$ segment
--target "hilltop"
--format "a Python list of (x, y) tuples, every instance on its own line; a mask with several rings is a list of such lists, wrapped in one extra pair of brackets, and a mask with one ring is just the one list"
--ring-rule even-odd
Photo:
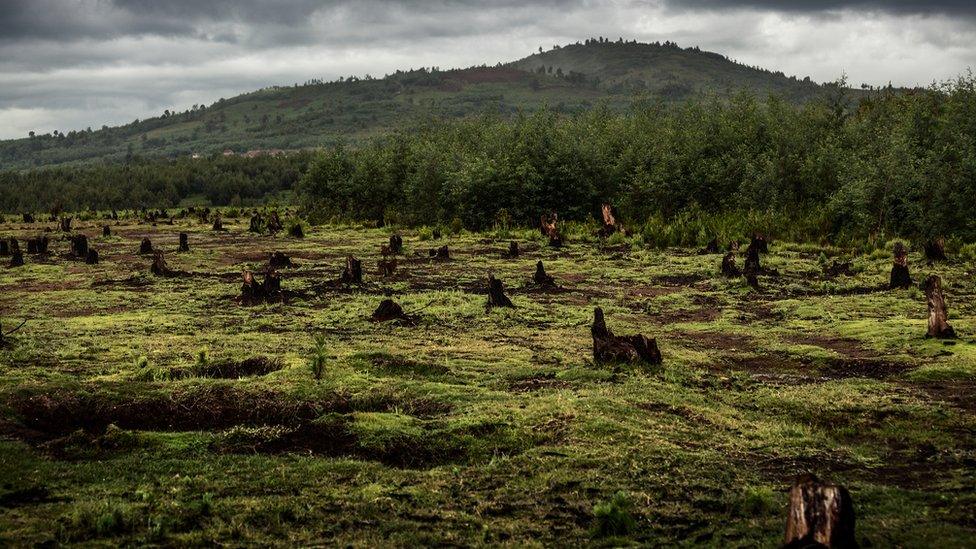
[(165, 111), (162, 115), (117, 127), (41, 135), (0, 142), (0, 167), (14, 169), (86, 163), (97, 160), (119, 162), (135, 156), (154, 157), (210, 156), (228, 151), (239, 154), (276, 150), (294, 150), (325, 146), (341, 141), (353, 143), (398, 127), (421, 124), (434, 118), (455, 118), (488, 114), (508, 116), (521, 110), (532, 111), (547, 105), (560, 112), (574, 113), (602, 103), (617, 111), (627, 108), (637, 95), (675, 103), (704, 94), (726, 96), (746, 90), (760, 96), (776, 94), (798, 104), (825, 93), (823, 85), (736, 63), (721, 55), (694, 48), (682, 48), (670, 42), (652, 44), (598, 39), (555, 48), (506, 64), (447, 70), (428, 68), (397, 72), (382, 78), (343, 78), (332, 82), (310, 81), (302, 85), (267, 88), (180, 112)]

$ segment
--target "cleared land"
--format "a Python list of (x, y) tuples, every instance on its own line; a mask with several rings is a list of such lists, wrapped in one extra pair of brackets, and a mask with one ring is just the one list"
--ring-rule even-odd
[[(944, 280), (951, 321), (961, 339), (949, 343), (926, 338), (926, 301), (920, 290), (886, 291), (891, 251), (853, 258), (854, 276), (824, 277), (820, 247), (773, 241), (763, 261), (781, 276), (760, 278), (762, 293), (719, 275), (720, 255), (697, 255), (691, 250), (647, 251), (617, 237), (602, 246), (586, 228), (569, 228), (567, 247), (552, 250), (538, 231), (459, 235), (421, 242), (419, 231), (403, 230), (404, 248), (395, 276), (383, 279), (374, 271), (389, 230), (316, 226), (303, 239), (247, 233), (247, 218), (224, 219), (225, 233), (189, 219), (153, 226), (135, 221), (111, 222), (113, 237), (101, 237), (103, 221), (74, 222), (101, 256), (98, 266), (69, 258), (67, 241), (54, 231), (49, 256), (27, 255), (24, 267), (0, 267), (0, 318), (6, 331), (29, 318), (0, 351), (0, 544), (45, 542), (287, 544), (574, 544), (691, 542), (719, 546), (774, 546), (782, 541), (787, 489), (795, 475), (808, 471), (849, 487), (856, 505), (858, 540), (882, 546), (964, 546), (976, 543), (976, 405), (976, 301), (973, 265), (952, 261), (927, 268), (917, 252), (909, 256), (914, 278), (937, 272)], [(665, 361), (658, 368), (593, 365), (589, 327), (595, 305), (603, 308), (612, 331), (656, 336)], [(262, 269), (271, 251), (288, 253), (297, 266), (281, 270), (286, 303), (245, 306), (238, 303), (242, 268)], [(620, 539), (597, 538), (595, 508), (620, 491), (626, 492), (636, 526)], [(419, 319), (414, 324), (374, 323), (368, 317), (388, 293)], [(487, 272), (502, 280), (516, 308), (485, 311)], [(164, 278), (149, 274), (150, 257), (136, 253), (147, 235), (178, 275)], [(366, 283), (362, 287), (334, 285), (349, 253), (363, 259)], [(27, 240), (54, 223), (0, 225), (0, 236)], [(328, 362), (319, 382), (309, 369), (316, 335), (325, 335)], [(563, 290), (540, 291), (529, 284), (539, 258)], [(448, 244), (451, 261), (428, 259), (428, 249)], [(521, 258), (502, 257), (512, 239), (521, 243)], [(180, 231), (189, 233), (190, 253), (176, 253)], [(826, 248), (826, 259), (848, 255), (845, 250)]]

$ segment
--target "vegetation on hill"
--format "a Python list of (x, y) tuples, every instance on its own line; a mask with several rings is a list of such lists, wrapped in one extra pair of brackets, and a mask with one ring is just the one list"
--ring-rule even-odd
[(976, 239), (976, 141), (976, 79), (969, 75), (946, 87), (909, 94), (886, 93), (849, 104), (839, 86), (834, 96), (797, 108), (776, 98), (760, 101), (746, 95), (730, 101), (691, 101), (673, 110), (656, 103), (637, 104), (631, 113), (619, 115), (600, 108), (572, 118), (545, 110), (508, 121), (487, 119), (449, 123), (373, 141), (362, 148), (333, 148), (312, 166), (299, 189), (306, 208), (322, 215), (408, 224), (430, 224), (458, 219), (468, 228), (486, 228), (502, 220), (536, 224), (540, 212), (554, 210), (567, 219), (586, 219), (598, 212), (601, 202), (610, 201), (630, 220), (673, 220), (692, 212), (716, 213), (743, 210), (780, 211), (779, 220), (798, 237), (813, 239), (857, 237), (881, 240), (894, 234), (918, 239), (952, 235)]
[(181, 112), (166, 111), (160, 116), (113, 128), (49, 133), (0, 143), (0, 166), (7, 169), (23, 169), (53, 165), (89, 163), (95, 160), (122, 162), (137, 156), (172, 158), (197, 154), (205, 156), (229, 150), (239, 153), (257, 149), (300, 149), (334, 145), (340, 141), (353, 143), (398, 127), (422, 124), (431, 118), (460, 118), (488, 113), (510, 116), (521, 110), (532, 112), (546, 106), (560, 113), (576, 113), (602, 103), (619, 112), (627, 108), (636, 94), (675, 102), (702, 94), (728, 95), (745, 89), (763, 97), (771, 92), (798, 103), (823, 94), (823, 87), (775, 73), (736, 64), (719, 55), (692, 48), (682, 49), (673, 44), (613, 43), (595, 40), (550, 50), (504, 66), (446, 70), (434, 68), (400, 71), (381, 79), (350, 77), (331, 82), (311, 80), (301, 85), (268, 88)]

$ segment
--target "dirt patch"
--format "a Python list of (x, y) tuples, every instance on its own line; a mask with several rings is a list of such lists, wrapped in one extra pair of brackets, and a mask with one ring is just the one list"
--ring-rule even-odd
[(236, 379), (244, 377), (263, 376), (282, 369), (284, 365), (279, 358), (259, 357), (254, 357), (239, 361), (210, 362), (197, 368), (195, 374), (201, 377), (229, 379)]
[(571, 388), (571, 383), (556, 379), (554, 374), (541, 374), (525, 378), (518, 379), (511, 382), (508, 387), (508, 392), (519, 393), (525, 393), (546, 390), (557, 390)]
[(863, 378), (882, 379), (898, 375), (914, 368), (912, 364), (872, 358), (846, 358), (842, 359), (831, 359), (817, 370), (829, 379)]
[(817, 335), (813, 334), (807, 334), (803, 335), (790, 335), (783, 339), (794, 344), (814, 346), (831, 350), (844, 357), (855, 359), (868, 358), (876, 358), (880, 355), (875, 351), (863, 348), (860, 341), (850, 338)]
[(727, 351), (751, 351), (755, 349), (755, 340), (751, 337), (745, 335), (716, 332), (694, 332), (692, 333), (685, 333), (682, 338), (684, 342), (699, 349), (715, 349)]

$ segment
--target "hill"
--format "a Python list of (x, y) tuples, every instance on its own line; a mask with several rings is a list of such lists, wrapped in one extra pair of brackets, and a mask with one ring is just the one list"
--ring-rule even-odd
[(660, 44), (591, 40), (528, 56), (510, 64), (449, 70), (423, 69), (396, 72), (383, 78), (352, 78), (329, 82), (311, 81), (302, 85), (267, 88), (180, 112), (171, 112), (118, 127), (40, 135), (21, 139), (0, 141), (0, 166), (8, 170), (92, 162), (96, 160), (123, 161), (134, 156), (171, 157), (219, 154), (226, 150), (238, 153), (301, 149), (326, 146), (339, 141), (354, 142), (404, 125), (419, 124), (434, 117), (453, 118), (485, 114), (510, 115), (521, 109), (531, 111), (546, 105), (560, 112), (578, 112), (601, 102), (618, 111), (628, 107), (637, 93), (675, 103), (704, 93), (724, 96), (745, 90), (759, 95), (778, 94), (793, 102), (804, 102), (825, 92), (823, 86), (774, 72), (740, 65), (720, 55), (670, 43)]

